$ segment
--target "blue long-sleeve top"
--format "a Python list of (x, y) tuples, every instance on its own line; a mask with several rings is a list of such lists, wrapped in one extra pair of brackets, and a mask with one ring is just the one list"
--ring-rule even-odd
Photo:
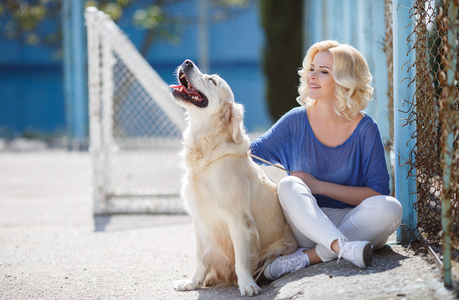
[[(310, 124), (304, 107), (296, 107), (288, 112), (280, 119), (264, 134), (251, 143), (251, 149), (252, 153), (272, 163), (277, 163), (292, 171), (302, 171), (310, 174), (319, 180), (349, 186), (368, 187), (383, 195), (390, 195), (389, 176), (385, 160), (384, 148), (381, 139), (379, 129), (375, 121), (369, 116), (365, 114), (350, 137), (342, 144), (336, 147), (328, 147), (321, 143), (315, 136)], [(319, 206), (324, 207), (340, 208), (355, 207), (351, 205), (322, 195), (314, 195), (317, 200)], [(258, 163), (263, 164), (259, 160), (253, 159)]]

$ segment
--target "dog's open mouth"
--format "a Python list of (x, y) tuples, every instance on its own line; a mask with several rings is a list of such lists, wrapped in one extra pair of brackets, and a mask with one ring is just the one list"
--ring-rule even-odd
[(208, 100), (206, 96), (198, 90), (192, 86), (187, 77), (184, 71), (180, 68), (178, 75), (179, 85), (169, 85), (173, 89), (172, 93), (174, 97), (182, 99), (182, 100), (190, 102), (197, 106), (202, 108), (208, 106)]

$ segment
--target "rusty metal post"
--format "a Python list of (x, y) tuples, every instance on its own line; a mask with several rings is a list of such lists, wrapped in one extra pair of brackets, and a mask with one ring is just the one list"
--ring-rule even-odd
[(457, 33), (458, 6), (457, 1), (450, 1), (448, 9), (448, 21), (449, 25), (448, 32), (448, 40), (449, 50), (447, 56), (449, 63), (447, 74), (448, 95), (446, 101), (446, 105), (445, 109), (448, 117), (446, 121), (447, 125), (444, 132), (444, 136), (443, 158), (443, 196), (442, 203), (443, 257), (443, 269), (444, 285), (452, 288), (451, 259), (451, 247), (452, 249), (451, 238), (452, 212), (451, 213), (452, 189), (453, 180), (452, 175), (454, 132), (453, 125), (457, 116), (457, 112), (454, 107), (455, 98), (455, 94), (451, 89), (456, 88), (455, 79), (457, 63), (457, 52), (458, 46), (457, 39), (458, 31)]

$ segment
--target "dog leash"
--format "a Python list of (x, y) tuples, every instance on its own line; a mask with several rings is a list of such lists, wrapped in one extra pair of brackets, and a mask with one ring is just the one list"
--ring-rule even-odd
[(275, 167), (291, 174), (293, 173), (293, 172), (283, 168), (270, 162), (259, 157), (253, 154), (250, 151), (248, 152), (249, 156), (250, 156), (263, 162)]

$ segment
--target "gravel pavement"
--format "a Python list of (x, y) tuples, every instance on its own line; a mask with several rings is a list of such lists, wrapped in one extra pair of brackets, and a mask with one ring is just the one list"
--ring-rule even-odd
[[(194, 269), (194, 240), (191, 218), (185, 215), (121, 215), (93, 217), (91, 191), (91, 162), (88, 152), (74, 152), (43, 150), (34, 152), (0, 152), (0, 299), (218, 299), (228, 299), (241, 298), (237, 287), (212, 287), (190, 292), (178, 292), (173, 289), (174, 280), (189, 277)], [(273, 282), (262, 285), (262, 294), (251, 298), (259, 299), (456, 299), (455, 293), (444, 288), (440, 278), (441, 273), (429, 257), (421, 253), (416, 254), (397, 244), (393, 235), (392, 240), (383, 250), (376, 252), (372, 266), (365, 270), (360, 270), (344, 260), (328, 262), (304, 269)]]

